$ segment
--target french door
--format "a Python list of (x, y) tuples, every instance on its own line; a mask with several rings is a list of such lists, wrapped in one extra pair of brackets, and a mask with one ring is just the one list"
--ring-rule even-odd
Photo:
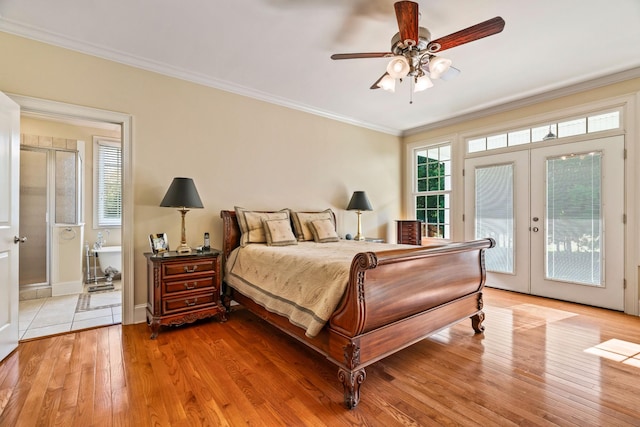
[(493, 237), (496, 241), (496, 247), (486, 252), (487, 286), (619, 310), (624, 309), (624, 137), (618, 136), (469, 159), (465, 162), (465, 235), (469, 238)]

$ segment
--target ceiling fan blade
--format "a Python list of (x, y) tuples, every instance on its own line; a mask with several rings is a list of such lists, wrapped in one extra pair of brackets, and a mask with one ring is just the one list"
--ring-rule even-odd
[(400, 35), (401, 41), (412, 40), (416, 45), (419, 39), (418, 10), (418, 4), (411, 1), (399, 1), (394, 4)]
[[(432, 41), (429, 43), (428, 48), (430, 52), (438, 52), (480, 39), (489, 36), (502, 32), (506, 22), (500, 17), (496, 17), (491, 19), (467, 28), (451, 34)], [(440, 45), (439, 49), (435, 49), (436, 45)]]
[(369, 58), (378, 58), (390, 56), (394, 55), (390, 52), (373, 52), (369, 53), (353, 53), (335, 54), (331, 55), (331, 59), (336, 60), (348, 59)]
[(370, 89), (380, 89), (380, 87), (378, 85), (383, 78), (389, 73), (385, 72), (380, 78), (376, 80), (372, 86), (371, 85)]

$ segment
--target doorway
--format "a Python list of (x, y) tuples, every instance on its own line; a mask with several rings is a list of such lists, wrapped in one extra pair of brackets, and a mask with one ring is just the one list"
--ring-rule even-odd
[(117, 124), (22, 113), (21, 118), (21, 138), (20, 235), (27, 238), (20, 249), (20, 338), (27, 339), (91, 327), (122, 322), (121, 280), (116, 280), (110, 288), (91, 293), (101, 275), (104, 281), (100, 263), (93, 261), (95, 244), (99, 241), (106, 246), (121, 247), (120, 227), (103, 228), (93, 222), (94, 199), (92, 195), (94, 170), (92, 138), (97, 136), (119, 139), (123, 129)]
[(486, 253), (487, 286), (618, 310), (624, 310), (624, 136), (616, 136), (566, 144), (551, 145), (538, 148), (467, 159), (465, 163), (465, 235), (477, 237), (493, 237), (498, 245)]

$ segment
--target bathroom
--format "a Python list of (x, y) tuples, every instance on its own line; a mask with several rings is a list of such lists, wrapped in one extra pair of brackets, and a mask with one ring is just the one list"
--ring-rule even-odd
[[(20, 236), (27, 238), (20, 246), (19, 262), (20, 310), (20, 335), (22, 339), (96, 326), (98, 321), (93, 317), (101, 317), (100, 322), (111, 324), (121, 322), (120, 278), (122, 273), (121, 236), (120, 220), (121, 200), (119, 188), (121, 180), (120, 125), (37, 116), (23, 113), (21, 117)], [(118, 188), (117, 194), (109, 189)]]

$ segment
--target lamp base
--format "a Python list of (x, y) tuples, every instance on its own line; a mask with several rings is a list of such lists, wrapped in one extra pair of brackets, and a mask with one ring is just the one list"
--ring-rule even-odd
[(364, 241), (366, 239), (364, 235), (358, 234), (356, 234), (356, 236), (354, 238), (355, 241)]
[(192, 249), (188, 246), (185, 244), (181, 244), (176, 248), (176, 252), (181, 253), (188, 253), (192, 252)]

